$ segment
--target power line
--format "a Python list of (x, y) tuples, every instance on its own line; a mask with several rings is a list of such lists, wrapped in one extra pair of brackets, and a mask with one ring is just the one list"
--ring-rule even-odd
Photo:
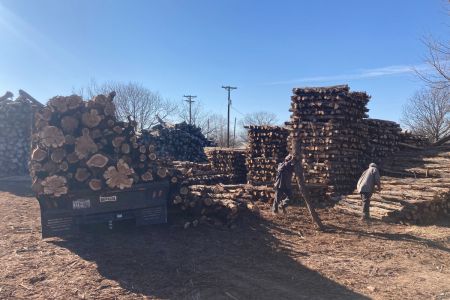
[(237, 87), (225, 86), (223, 86), (221, 87), (228, 91), (228, 111), (227, 134), (227, 147), (230, 147), (230, 114), (231, 100), (230, 93), (231, 95), (231, 90), (237, 89)]
[(192, 113), (191, 106), (192, 108), (192, 103), (196, 102), (191, 99), (196, 98), (197, 98), (197, 96), (189, 95), (185, 95), (182, 97), (187, 98), (187, 100), (183, 100), (189, 103), (189, 124), (192, 125), (192, 115), (191, 111)]
[(241, 112), (232, 106), (231, 105), (231, 109), (239, 114), (243, 116), (245, 116), (245, 114)]

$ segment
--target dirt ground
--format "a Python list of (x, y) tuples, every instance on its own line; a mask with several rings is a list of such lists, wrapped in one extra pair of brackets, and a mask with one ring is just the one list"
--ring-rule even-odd
[(242, 218), (235, 229), (202, 227), (184, 229), (176, 224), (135, 229), (131, 226), (123, 226), (112, 232), (105, 230), (90, 231), (77, 238), (68, 240), (54, 239), (42, 240), (40, 234), (40, 220), (38, 204), (23, 182), (4, 182), (0, 183), (0, 236), (0, 299), (246, 299), (450, 299), (450, 226), (448, 221), (438, 226), (419, 227), (387, 224), (375, 222), (368, 226), (354, 217), (336, 213), (332, 210), (321, 210), (320, 214), (330, 229), (327, 233), (315, 232), (303, 207), (291, 207), (287, 215), (273, 216), (266, 210), (261, 210), (261, 216), (247, 215)]

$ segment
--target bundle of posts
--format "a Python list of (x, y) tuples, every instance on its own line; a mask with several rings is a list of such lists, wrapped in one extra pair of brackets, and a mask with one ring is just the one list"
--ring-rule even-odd
[(229, 183), (244, 183), (246, 178), (247, 170), (245, 164), (245, 151), (240, 149), (220, 148), (207, 148), (206, 153), (213, 170), (221, 174), (228, 174), (233, 176), (233, 180)]
[(214, 144), (204, 136), (199, 127), (182, 122), (178, 124), (168, 126), (162, 125), (155, 126), (152, 130), (151, 134), (155, 137), (157, 137), (158, 148), (167, 156), (174, 160), (198, 162), (206, 162), (207, 158), (204, 151), (204, 147), (208, 147)]
[(14, 101), (12, 100), (13, 94), (9, 92), (0, 98), (0, 177), (18, 175), (22, 175), (28, 173), (28, 165), (30, 153), (30, 145), (32, 114), (32, 104), (28, 101), (20, 97)]
[(115, 116), (115, 107), (113, 100), (115, 93), (107, 95), (99, 95), (88, 101), (83, 101), (81, 97), (74, 95), (67, 97), (58, 96), (49, 100), (47, 105), (38, 110), (35, 116), (34, 132), (32, 136), (33, 149), (31, 154), (30, 173), (32, 177), (32, 187), (36, 194), (58, 197), (76, 189), (90, 189), (96, 191), (104, 189), (120, 189), (129, 188), (134, 184), (162, 180), (167, 178), (169, 171), (164, 158), (158, 156), (156, 146), (152, 144), (146, 145), (141, 142), (135, 133), (133, 121), (126, 122), (118, 121)]
[(414, 134), (410, 132), (404, 132), (400, 133), (399, 145), (401, 149), (420, 148), (425, 147), (430, 145), (429, 141), (426, 137)]
[(249, 147), (247, 152), (246, 163), (248, 171), (247, 176), (247, 182), (253, 185), (272, 185), (275, 181), (278, 163), (282, 162), (288, 154), (288, 141), (289, 131), (285, 128), (277, 126), (247, 126)]
[(212, 185), (221, 183), (224, 184), (234, 183), (236, 181), (235, 175), (229, 173), (225, 173), (219, 170), (212, 167), (211, 163), (200, 163), (185, 161), (174, 161), (173, 164), (174, 168), (180, 171), (185, 176), (185, 180), (188, 185)]
[(183, 192), (181, 192), (182, 197), (175, 197), (172, 203), (183, 211), (183, 216), (187, 219), (184, 226), (186, 228), (200, 224), (209, 224), (217, 226), (232, 226), (238, 218), (241, 212), (247, 210), (257, 210), (256, 206), (253, 205), (252, 202), (240, 197), (241, 190), (238, 185), (192, 185), (187, 187), (183, 187)]
[(367, 125), (368, 129), (367, 147), (366, 154), (370, 162), (381, 163), (382, 159), (386, 157), (391, 155), (399, 150), (399, 142), (401, 129), (399, 124), (391, 121), (382, 120), (374, 119), (364, 119), (363, 122)]
[(323, 184), (326, 189), (327, 196), (332, 197), (350, 193), (354, 190), (358, 178), (365, 165), (365, 153), (367, 129), (362, 119), (366, 117), (367, 110), (366, 106), (370, 98), (366, 93), (358, 92), (351, 92), (346, 84), (341, 86), (309, 88), (294, 88), (291, 100), (291, 121), (287, 123), (290, 130), (290, 137), (293, 143), (301, 149), (302, 161), (305, 173), (306, 183), (317, 185)]

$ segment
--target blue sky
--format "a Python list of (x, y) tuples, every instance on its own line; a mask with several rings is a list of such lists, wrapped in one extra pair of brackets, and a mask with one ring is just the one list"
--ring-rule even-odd
[(0, 91), (24, 89), (43, 102), (55, 95), (66, 95), (94, 79), (98, 82), (111, 80), (124, 81), (136, 81), (172, 100), (181, 102), (182, 94), (195, 94), (208, 110), (226, 115), (226, 93), (220, 86), (229, 84), (239, 87), (232, 94), (234, 110), (231, 115), (238, 117), (248, 112), (264, 110), (276, 113), (281, 121), (287, 120), (292, 87), (329, 85), (348, 83), (353, 90), (364, 90), (373, 97), (369, 105), (371, 117), (399, 121), (402, 106), (408, 98), (423, 85), (412, 73), (411, 66), (422, 67), (426, 50), (420, 39), (429, 34), (442, 39), (449, 34), (448, 6), (446, 0), (386, 0), (298, 1), (193, 0), (189, 1), (163, 0), (155, 1), (57, 0), (28, 1), (24, 0), (0, 0)]

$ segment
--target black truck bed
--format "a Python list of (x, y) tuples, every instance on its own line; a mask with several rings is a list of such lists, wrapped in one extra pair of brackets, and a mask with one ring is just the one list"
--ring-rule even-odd
[(83, 224), (107, 222), (111, 225), (113, 221), (131, 219), (136, 219), (136, 225), (158, 224), (167, 222), (167, 200), (169, 192), (169, 184), (167, 181), (135, 185), (131, 188), (122, 190), (109, 190), (96, 192), (91, 190), (84, 190), (74, 191), (66, 195), (59, 197), (39, 196), (38, 199), (41, 210), (42, 238), (56, 236), (67, 236), (78, 232), (79, 226)]

